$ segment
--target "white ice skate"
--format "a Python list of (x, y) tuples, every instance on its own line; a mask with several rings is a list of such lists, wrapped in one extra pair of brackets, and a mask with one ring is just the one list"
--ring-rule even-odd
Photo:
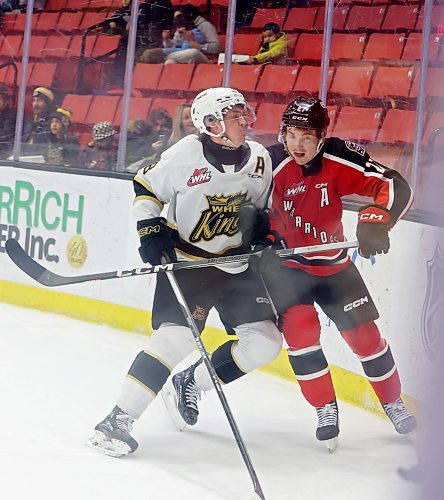
[(96, 425), (93, 436), (85, 443), (90, 447), (107, 455), (114, 457), (123, 457), (133, 452), (137, 449), (138, 445), (137, 441), (130, 435), (132, 428), (133, 419), (116, 405), (109, 415), (102, 421)]
[(333, 453), (336, 449), (338, 444), (339, 426), (338, 406), (336, 400), (334, 400), (322, 407), (315, 407), (318, 419), (318, 424), (316, 432), (316, 438), (324, 443), (328, 449), (329, 453)]

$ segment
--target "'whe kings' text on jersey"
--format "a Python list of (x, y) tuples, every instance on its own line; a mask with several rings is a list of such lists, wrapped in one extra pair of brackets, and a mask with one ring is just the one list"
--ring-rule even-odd
[[(212, 257), (240, 253), (243, 245), (242, 236), (238, 229), (238, 211), (242, 203), (249, 201), (259, 208), (264, 208), (272, 179), (271, 159), (267, 151), (261, 144), (247, 140), (243, 161), (237, 166), (224, 166), (212, 164), (205, 156), (203, 145), (197, 136), (191, 135), (181, 140), (162, 154), (160, 161), (139, 171), (134, 180), (136, 196), (134, 203), (134, 211), (137, 221), (159, 216), (165, 204), (169, 203), (167, 219), (169, 225), (179, 231), (180, 241), (177, 248), (177, 256), (183, 260)], [(245, 264), (236, 263), (222, 268), (229, 272), (239, 272), (245, 269)]]

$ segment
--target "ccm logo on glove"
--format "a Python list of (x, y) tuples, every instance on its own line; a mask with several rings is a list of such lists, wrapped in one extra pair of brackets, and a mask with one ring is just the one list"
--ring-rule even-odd
[(358, 216), (357, 237), (359, 244), (359, 252), (362, 257), (368, 258), (372, 255), (387, 253), (390, 247), (389, 236), (388, 236), (390, 220), (390, 214), (383, 207), (376, 205), (369, 205), (360, 209)]
[(154, 226), (150, 226), (142, 227), (142, 228), (138, 230), (139, 237), (142, 237), (148, 235), (160, 233), (161, 228), (160, 225), (152, 225)]

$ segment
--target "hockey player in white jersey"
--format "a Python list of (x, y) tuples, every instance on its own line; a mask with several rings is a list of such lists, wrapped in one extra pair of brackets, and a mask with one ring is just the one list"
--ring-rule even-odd
[[(246, 250), (238, 225), (238, 212), (241, 205), (248, 202), (261, 209), (265, 206), (272, 176), (270, 157), (264, 147), (255, 141), (246, 141), (246, 128), (254, 119), (254, 114), (241, 93), (230, 88), (212, 88), (202, 92), (193, 100), (192, 118), (201, 135), (185, 137), (162, 154), (160, 161), (139, 171), (134, 180), (135, 197), (134, 208), (141, 245), (139, 250), (143, 261), (155, 265), (160, 263), (162, 257), (171, 260), (186, 260), (242, 253)], [(235, 262), (223, 266), (176, 272), (176, 277), (199, 329), (203, 330), (210, 308), (215, 307), (226, 322), (233, 326), (239, 340), (231, 340), (220, 346), (212, 355), (212, 363), (222, 383), (228, 383), (273, 360), (280, 352), (282, 341), (264, 288), (257, 275), (248, 269), (248, 264)], [(116, 405), (107, 417), (96, 426), (89, 445), (111, 456), (122, 456), (135, 451), (139, 445), (131, 435), (133, 421), (138, 419), (162, 388), (174, 367), (195, 349), (194, 339), (166, 276), (158, 273), (152, 318), (154, 331), (145, 349), (136, 356), (125, 379)], [(197, 400), (201, 391), (214, 388), (204, 363), (189, 368), (189, 376), (180, 386), (185, 403), (190, 410), (189, 420), (197, 419)], [(169, 206), (166, 220), (159, 215), (167, 202)]]

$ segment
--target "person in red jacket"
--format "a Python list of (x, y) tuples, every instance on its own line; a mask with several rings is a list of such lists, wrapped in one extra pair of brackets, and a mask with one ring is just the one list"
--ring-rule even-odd
[[(292, 101), (284, 111), (280, 128), (280, 143), (268, 148), (273, 160), (274, 172), (274, 186), (269, 200), (271, 229), (278, 233), (288, 247), (295, 247), (345, 241), (342, 223), (342, 196), (354, 194), (370, 197), (374, 201), (361, 207), (358, 214), (357, 236), (360, 255), (365, 258), (389, 251), (389, 231), (409, 208), (412, 202), (412, 192), (409, 185), (397, 171), (389, 169), (372, 159), (362, 146), (333, 137), (325, 138), (329, 120), (327, 110), (320, 100), (298, 97)], [(399, 433), (404, 434), (411, 432), (416, 426), (416, 420), (406, 409), (400, 396), (401, 386), (397, 368), (388, 343), (381, 335), (375, 321), (380, 315), (361, 276), (345, 250), (295, 256), (282, 260), (276, 257), (274, 251), (266, 249), (258, 264), (280, 318), (283, 334), (288, 345), (289, 360), (306, 400), (317, 409), (318, 423), (316, 434), (317, 440), (326, 441), (331, 450), (336, 447), (339, 430), (338, 407), (328, 364), (320, 342), (321, 327), (314, 303), (318, 304), (326, 314), (336, 325), (341, 335), (362, 363), (363, 369), (383, 408)], [(256, 226), (263, 229), (264, 215), (259, 212), (256, 216)]]

